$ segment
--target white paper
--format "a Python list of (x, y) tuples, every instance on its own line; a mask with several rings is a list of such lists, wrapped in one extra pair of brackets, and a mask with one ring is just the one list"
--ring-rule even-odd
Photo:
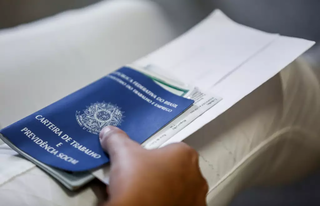
[(176, 134), (180, 132), (182, 129), (186, 127), (194, 121), (200, 116), (211, 108), (213, 107), (221, 101), (221, 98), (210, 95), (205, 94), (195, 90), (194, 95), (198, 97), (198, 99), (190, 98), (194, 100), (195, 100), (193, 106), (186, 111), (159, 131), (143, 143), (142, 146), (147, 149), (155, 149), (160, 147), (171, 138)]
[(192, 83), (203, 90), (209, 89), (225, 76), (254, 56), (258, 52), (262, 50), (267, 46), (277, 39), (280, 36), (276, 34), (271, 34), (249, 28), (235, 23), (229, 19), (221, 12), (217, 10), (206, 19), (199, 23), (196, 27), (159, 50), (135, 62), (138, 66), (145, 66), (151, 64), (169, 72), (178, 77), (184, 82)]
[[(179, 80), (200, 88), (205, 93), (221, 97), (221, 101), (176, 134), (162, 145), (163, 146), (175, 142), (180, 142), (199, 129), (217, 117), (269, 79), (275, 75), (313, 45), (315, 42), (295, 38), (285, 37), (275, 34), (270, 34), (240, 25), (232, 21), (221, 12), (217, 10), (191, 30), (164, 47), (133, 63), (141, 68), (150, 65), (158, 67), (179, 78)], [(103, 182), (108, 183), (109, 177), (108, 167), (103, 168), (92, 173)]]

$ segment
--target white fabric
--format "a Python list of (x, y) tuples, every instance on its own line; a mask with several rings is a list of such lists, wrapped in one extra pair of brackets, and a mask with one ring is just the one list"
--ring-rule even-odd
[[(103, 3), (78, 11), (68, 12), (45, 20), (0, 32), (0, 125), (5, 126), (72, 92), (124, 64), (133, 61), (174, 38), (173, 30), (157, 7), (144, 1), (112, 1)], [(284, 71), (263, 85), (228, 111), (188, 138), (186, 142), (199, 151), (201, 168), (211, 187), (211, 191), (208, 197), (209, 205), (226, 205), (236, 193), (245, 187), (272, 179), (277, 183), (285, 180), (286, 175), (277, 172), (285, 166), (293, 153), (299, 161), (301, 168), (296, 168), (292, 176), (288, 176), (287, 182), (313, 169), (319, 156), (313, 144), (317, 139), (319, 120), (319, 91), (318, 81), (306, 65), (295, 62)], [(28, 162), (9, 154), (10, 150), (4, 149), (0, 155), (0, 194), (1, 204), (9, 206), (14, 205), (78, 205), (93, 205), (99, 197), (94, 184), (74, 194), (66, 190), (46, 174)], [(46, 90), (51, 85), (56, 85), (56, 90)], [(17, 173), (4, 172), (14, 169)], [(291, 168), (297, 166), (291, 162)], [(265, 170), (268, 163), (270, 170)], [(279, 139), (287, 141), (275, 141)], [(302, 161), (307, 159), (313, 161)]]
[(209, 205), (226, 205), (238, 192), (247, 187), (258, 184), (278, 184), (295, 180), (312, 171), (319, 166), (320, 153), (319, 134), (320, 113), (319, 109), (320, 99), (319, 82), (310, 67), (300, 59), (290, 65), (279, 74), (263, 85), (229, 110), (187, 139), (187, 143), (193, 146), (199, 151), (201, 167), (210, 185), (210, 192), (208, 196)]
[[(82, 87), (90, 83), (123, 65), (131, 62), (153, 51), (175, 37), (175, 32), (160, 9), (155, 4), (145, 1), (120, 0), (116, 1), (105, 1), (84, 9), (66, 12), (53, 17), (0, 32), (0, 128), (8, 125)], [(41, 205), (90, 205), (95, 201), (96, 197), (91, 186), (81, 191), (76, 195), (65, 190), (47, 175), (30, 163), (16, 156), (1, 142), (0, 155), (0, 193), (1, 205), (30, 205), (34, 206)], [(55, 90), (47, 90), (54, 85)]]
[(0, 60), (1, 64), (0, 73), (0, 125), (4, 127), (79, 89), (120, 67), (144, 56), (174, 38), (174, 31), (158, 7), (147, 1), (139, 1), (122, 0), (118, 1), (106, 1), (78, 11), (67, 12), (41, 21), (2, 31), (0, 35)]
[(34, 167), (35, 166), (31, 163), (27, 161), (21, 159), (20, 157), (16, 156), (17, 154), (10, 148), (6, 145), (0, 143), (0, 185), (1, 185), (9, 181), (14, 177), (25, 172)]

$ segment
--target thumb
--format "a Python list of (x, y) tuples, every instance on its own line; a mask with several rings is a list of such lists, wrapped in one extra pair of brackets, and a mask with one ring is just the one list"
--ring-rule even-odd
[(111, 161), (120, 156), (123, 154), (127, 154), (128, 152), (129, 151), (137, 147), (140, 147), (140, 145), (129, 138), (127, 134), (119, 128), (111, 126), (107, 126), (102, 129), (99, 135), (99, 137), (101, 145), (105, 152), (109, 154)]

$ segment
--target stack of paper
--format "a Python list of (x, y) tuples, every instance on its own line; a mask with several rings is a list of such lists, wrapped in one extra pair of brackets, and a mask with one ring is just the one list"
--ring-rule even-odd
[[(216, 10), (212, 14), (190, 30), (177, 39), (167, 45), (139, 60), (133, 63), (136, 67), (147, 68), (156, 70), (157, 72), (161, 71), (163, 75), (179, 81), (191, 86), (198, 88), (207, 95), (218, 98), (219, 103), (210, 108), (192, 121), (182, 127), (172, 136), (160, 144), (156, 144), (157, 148), (172, 143), (182, 141), (231, 107), (271, 78), (293, 61), (312, 46), (314, 42), (302, 39), (282, 36), (278, 34), (271, 34), (241, 25), (236, 23), (231, 20), (220, 11)], [(109, 169), (107, 165), (106, 167), (93, 172), (93, 174), (103, 182), (108, 183), (109, 179), (108, 173)], [(148, 142), (157, 142), (158, 136), (153, 136)]]

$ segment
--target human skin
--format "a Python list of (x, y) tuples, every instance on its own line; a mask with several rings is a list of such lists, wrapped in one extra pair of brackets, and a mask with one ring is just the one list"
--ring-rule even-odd
[(196, 151), (184, 143), (175, 143), (159, 149), (149, 150), (144, 149), (137, 143), (131, 140), (125, 132), (115, 127), (108, 126), (101, 131), (99, 136), (102, 147), (109, 154), (111, 163), (110, 178), (110, 183), (107, 188), (108, 200), (101, 205), (106, 206), (206, 206), (205, 198), (208, 191), (208, 186), (206, 181), (202, 175), (199, 166), (198, 155)]

